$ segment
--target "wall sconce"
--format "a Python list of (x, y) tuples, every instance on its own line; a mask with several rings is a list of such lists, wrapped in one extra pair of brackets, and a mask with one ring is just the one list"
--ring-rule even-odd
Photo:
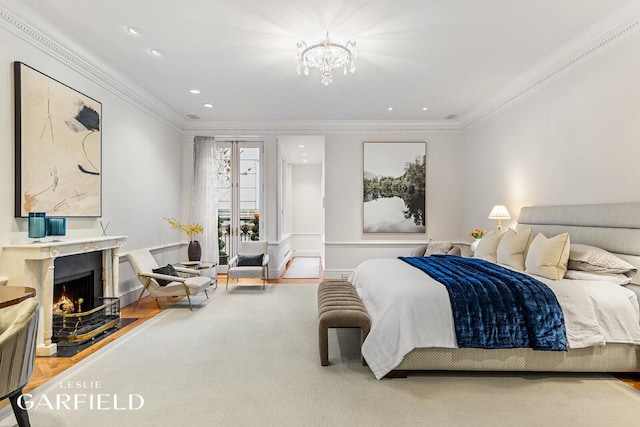
[(496, 219), (498, 222), (498, 232), (500, 232), (502, 227), (501, 226), (501, 219), (511, 219), (511, 216), (507, 209), (504, 205), (495, 205), (492, 209), (488, 217), (490, 219)]

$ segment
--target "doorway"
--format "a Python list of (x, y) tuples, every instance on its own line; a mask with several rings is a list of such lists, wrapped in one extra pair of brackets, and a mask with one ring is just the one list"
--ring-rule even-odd
[(324, 136), (313, 136), (309, 135), (297, 136), (278, 136), (279, 160), (279, 196), (279, 238), (282, 248), (281, 252), (286, 254), (284, 258), (288, 262), (293, 260), (289, 268), (299, 265), (300, 274), (291, 272), (288, 277), (286, 272), (284, 278), (295, 277), (305, 278), (310, 276), (306, 273), (302, 273), (302, 263), (309, 264), (309, 271), (315, 270), (317, 274), (316, 262), (323, 263), (324, 214), (324, 150), (325, 140)]
[(260, 231), (264, 229), (262, 215), (264, 182), (263, 173), (263, 142), (259, 140), (252, 141), (242, 140), (216, 140), (217, 181), (216, 186), (218, 205), (218, 225), (219, 239), (218, 243), (220, 259), (219, 266), (219, 272), (223, 273), (227, 272), (227, 264), (229, 259), (236, 255), (241, 241), (257, 241), (262, 239)]

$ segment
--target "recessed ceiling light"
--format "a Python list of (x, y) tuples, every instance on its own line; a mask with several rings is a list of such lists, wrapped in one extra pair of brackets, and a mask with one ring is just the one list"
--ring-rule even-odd
[(307, 154), (305, 153), (300, 154), (303, 156), (307, 156)]
[(422, 109), (423, 111), (427, 111), (428, 109), (428, 107), (423, 107)]
[(208, 108), (213, 108), (213, 104), (209, 103), (205, 103), (204, 102), (203, 107)]
[(199, 94), (201, 93), (200, 90), (196, 89), (192, 89), (191, 88), (190, 93), (195, 94)]
[(306, 146), (302, 145), (297, 146), (300, 148), (304, 148)]
[(161, 51), (157, 49), (151, 49), (150, 52), (152, 55), (157, 56), (159, 57), (163, 55), (162, 51)]
[(137, 36), (142, 35), (142, 32), (139, 28), (135, 27), (128, 27), (127, 30), (130, 33)]
[(391, 111), (393, 110), (393, 107), (388, 107), (388, 110)]

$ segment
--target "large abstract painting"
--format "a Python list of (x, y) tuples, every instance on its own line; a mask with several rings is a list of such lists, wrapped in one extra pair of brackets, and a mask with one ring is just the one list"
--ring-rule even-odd
[(102, 108), (101, 103), (20, 62), (14, 62), (15, 93), (16, 188), (15, 199), (15, 217), (25, 217), (30, 212), (45, 212), (49, 215), (77, 217), (101, 217), (101, 128)]
[(426, 142), (364, 142), (364, 148), (363, 205), (364, 233), (426, 233)]

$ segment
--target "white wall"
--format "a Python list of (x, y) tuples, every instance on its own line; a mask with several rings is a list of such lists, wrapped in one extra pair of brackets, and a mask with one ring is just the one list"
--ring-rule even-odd
[(514, 219), (506, 223), (510, 225), (515, 223), (520, 207), (528, 205), (570, 204), (639, 201), (640, 197), (640, 57), (640, 36), (636, 35), (549, 81), (515, 106), (465, 131), (464, 136), (465, 175), (464, 184), (464, 229), (495, 228), (497, 222), (486, 219), (493, 204), (506, 204)]
[(292, 186), (290, 195), (291, 205), (292, 235), (292, 251), (294, 256), (320, 256), (321, 251), (322, 213), (322, 194), (321, 190), (322, 170), (322, 165), (318, 164), (305, 165), (301, 164), (294, 164), (291, 168), (291, 180)]
[[(0, 27), (0, 124), (0, 244), (28, 241), (26, 219), (14, 218), (14, 164), (13, 61), (21, 61), (95, 99), (102, 103), (102, 218), (67, 218), (67, 238), (90, 236), (99, 236), (101, 232), (99, 222), (109, 223), (108, 235), (126, 235), (129, 241), (122, 251), (138, 248), (168, 245), (184, 239), (170, 229), (161, 216), (179, 216), (181, 204), (181, 158), (180, 133), (178, 129), (155, 118), (135, 107), (110, 91), (88, 79), (68, 66)], [(121, 266), (121, 290), (125, 292), (139, 285), (132, 276), (127, 261), (122, 261)]]
[[(420, 242), (425, 242), (429, 239), (465, 240), (462, 227), (463, 209), (463, 181), (462, 172), (463, 156), (461, 135), (454, 132), (434, 132), (421, 133), (349, 134), (326, 135), (325, 144), (325, 278), (344, 277), (365, 259), (406, 255)], [(363, 234), (363, 141), (427, 141), (427, 234)]]
[[(483, 120), (461, 133), (454, 131), (413, 131), (410, 126), (379, 125), (329, 128), (325, 135), (325, 227), (324, 244), (326, 277), (340, 276), (349, 272), (366, 258), (407, 254), (415, 244), (432, 239), (470, 240), (465, 234), (475, 227), (492, 228), (496, 223), (486, 218), (491, 207), (498, 203), (506, 204), (515, 218), (522, 205), (543, 204), (636, 201), (640, 199), (640, 169), (636, 166), (640, 158), (640, 36), (635, 35), (582, 61), (549, 79), (516, 104), (496, 116)], [(0, 242), (24, 239), (26, 235), (26, 220), (13, 218), (13, 94), (12, 61), (19, 60), (103, 102), (103, 222), (110, 222), (109, 233), (128, 235), (128, 249), (169, 245), (184, 239), (169, 229), (161, 216), (183, 217), (188, 212), (189, 174), (185, 173), (189, 148), (181, 147), (180, 140), (189, 135), (139, 109), (56, 59), (56, 54), (42, 50), (0, 27), (0, 124)], [(427, 233), (420, 235), (365, 235), (362, 231), (362, 150), (364, 141), (427, 141)], [(266, 238), (275, 246), (276, 269), (280, 269), (290, 244), (288, 236), (277, 234), (278, 156), (275, 138), (282, 133), (283, 124), (255, 124), (265, 138), (265, 203)], [(69, 236), (99, 233), (98, 219), (71, 219), (68, 223)], [(252, 126), (238, 122), (238, 132), (244, 132)], [(314, 134), (322, 134), (322, 124), (314, 124)], [(175, 256), (171, 250), (166, 250), (167, 258)]]

